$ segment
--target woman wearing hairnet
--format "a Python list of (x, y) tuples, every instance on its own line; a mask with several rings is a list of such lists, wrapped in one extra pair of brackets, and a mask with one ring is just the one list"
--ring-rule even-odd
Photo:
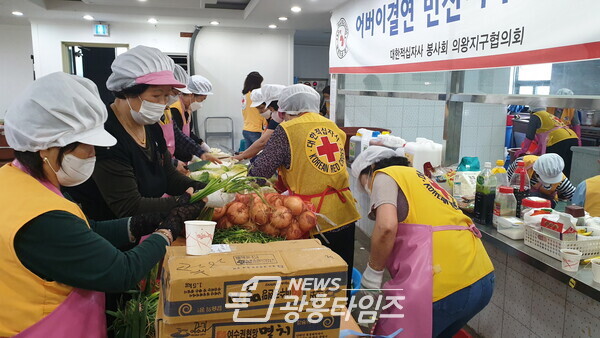
[(248, 148), (241, 153), (233, 157), (234, 159), (239, 160), (250, 159), (256, 156), (259, 152), (263, 150), (268, 141), (277, 127), (283, 120), (280, 118), (278, 110), (279, 109), (278, 102), (279, 96), (281, 92), (286, 86), (275, 84), (265, 84), (259, 89), (253, 91), (252, 96), (254, 97), (256, 93), (260, 93), (260, 97), (255, 100), (253, 98), (253, 104), (258, 103), (258, 106), (264, 105), (264, 111), (269, 118), (267, 129), (262, 134), (262, 136)]
[[(464, 215), (451, 195), (414, 168), (408, 166), (408, 159), (399, 156), (391, 149), (372, 145), (361, 153), (352, 164), (352, 175), (371, 197), (370, 218), (376, 221), (371, 240), (371, 251), (368, 265), (363, 275), (361, 289), (382, 289), (386, 297), (406, 297), (401, 303), (403, 309), (391, 307), (384, 311), (375, 328), (377, 335), (388, 335), (403, 327), (407, 337), (451, 337), (490, 302), (494, 286), (493, 266), (480, 239), (481, 235), (470, 218)], [(386, 266), (393, 278), (382, 287), (383, 271)], [(404, 318), (383, 316), (404, 314)]]
[[(344, 151), (345, 134), (334, 122), (319, 115), (319, 94), (309, 86), (298, 84), (289, 86), (282, 90), (278, 103), (285, 121), (277, 127), (261, 154), (257, 156), (249, 172), (251, 176), (270, 178), (278, 171), (290, 194), (298, 196), (314, 205), (317, 213), (324, 215), (327, 219), (318, 216), (318, 228), (329, 243), (323, 243), (341, 256), (348, 264), (348, 282), (353, 266), (355, 221), (360, 218), (353, 195), (350, 191)], [(312, 235), (316, 234), (317, 230), (313, 230)]]
[[(0, 259), (0, 295), (4, 302), (0, 310), (0, 336), (53, 337), (106, 337), (104, 292), (122, 292), (133, 288), (164, 256), (166, 247), (176, 238), (185, 220), (195, 218), (205, 203), (200, 203), (175, 209), (164, 219), (142, 216), (99, 222), (88, 220), (81, 209), (61, 192), (61, 188), (80, 184), (92, 175), (96, 159), (94, 146), (101, 148), (114, 146), (117, 140), (102, 128), (108, 114), (94, 83), (87, 79), (59, 72), (38, 79), (8, 108), (5, 119), (5, 130), (8, 143), (15, 151), (15, 161), (0, 168), (0, 184), (3, 188), (0, 198), (0, 244), (4, 251)], [(152, 233), (144, 242), (129, 250), (141, 236)]]
[(191, 130), (192, 120), (192, 112), (201, 110), (203, 106), (203, 103), (209, 95), (213, 95), (212, 90), (212, 83), (204, 77), (199, 75), (195, 75), (188, 78), (186, 88), (178, 88), (179, 93), (179, 100), (170, 106), (171, 113), (174, 121), (184, 134), (192, 138), (196, 143), (201, 145), (202, 149), (207, 152), (210, 152), (210, 147)]
[(111, 66), (113, 72), (107, 81), (107, 88), (115, 94), (116, 99), (108, 108), (108, 118), (104, 128), (118, 140), (117, 145), (106, 149), (96, 148), (98, 161), (91, 180), (68, 191), (82, 205), (84, 212), (93, 219), (100, 220), (137, 215), (149, 212), (165, 212), (176, 206), (188, 204), (192, 190), (201, 188), (203, 185), (178, 172), (173, 165), (159, 122), (164, 113), (172, 88), (182, 88), (186, 86), (178, 81), (173, 76), (174, 62), (158, 49), (144, 46), (138, 46), (118, 56)]
[(562, 158), (557, 154), (549, 153), (541, 156), (527, 155), (519, 158), (510, 165), (507, 171), (510, 180), (517, 166), (517, 161), (523, 161), (527, 170), (531, 185), (531, 193), (550, 200), (554, 203), (559, 200), (569, 200), (572, 198), (576, 188), (563, 173), (565, 164)]
[(248, 74), (244, 82), (244, 87), (242, 91), (243, 96), (242, 99), (242, 114), (244, 122), (242, 134), (246, 142), (246, 147), (249, 147), (261, 137), (263, 130), (266, 125), (266, 119), (260, 115), (260, 111), (256, 107), (252, 106), (253, 102), (251, 96), (253, 91), (260, 88), (264, 77), (255, 71)]

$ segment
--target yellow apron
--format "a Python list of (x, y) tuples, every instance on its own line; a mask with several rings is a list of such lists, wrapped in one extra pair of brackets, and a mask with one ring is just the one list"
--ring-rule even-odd
[(30, 327), (48, 315), (60, 305), (69, 295), (74, 288), (57, 282), (51, 282), (43, 280), (22, 265), (16, 254), (14, 246), (14, 240), (17, 233), (24, 225), (41, 214), (51, 211), (65, 211), (85, 220), (84, 214), (77, 205), (51, 191), (29, 175), (10, 164), (0, 168), (0, 185), (3, 189), (0, 199), (1, 210), (0, 215), (0, 223), (2, 227), (0, 234), (0, 242), (3, 252), (0, 256), (0, 295), (2, 295), (2, 306), (0, 306), (0, 337), (12, 336)]
[[(476, 282), (494, 270), (493, 265), (480, 239), (476, 237), (469, 231), (438, 231), (433, 233), (433, 303)], [(381, 172), (386, 174), (394, 179), (406, 197), (409, 205), (407, 218), (399, 221), (401, 226), (411, 226), (408, 224), (424, 224), (434, 227), (442, 227), (450, 225), (458, 225), (467, 228), (474, 223), (470, 218), (463, 214), (454, 198), (435, 182), (429, 179), (414, 168), (398, 166), (394, 166), (377, 171), (375, 175)]]
[(267, 124), (265, 118), (261, 116), (257, 108), (251, 106), (252, 102), (251, 98), (251, 92), (249, 92), (242, 98), (242, 113), (244, 122), (243, 126), (243, 130), (251, 132), (263, 132), (264, 126), (265, 128)]
[(586, 180), (586, 195), (584, 208), (591, 216), (596, 217), (600, 217), (600, 175), (599, 175)]
[[(545, 111), (540, 111), (533, 113), (540, 118), (541, 122), (541, 127), (537, 129), (536, 134), (542, 136), (541, 144), (537, 145), (540, 147), (545, 148), (545, 146), (551, 146), (555, 144), (564, 140), (573, 138), (576, 139), (578, 138), (576, 133), (567, 127), (560, 119), (549, 113)], [(545, 136), (545, 143), (543, 140)]]
[[(356, 208), (356, 202), (349, 188), (348, 172), (345, 159), (344, 147), (346, 136), (344, 132), (338, 128), (336, 124), (316, 113), (307, 113), (299, 117), (281, 124), (288, 136), (291, 152), (291, 162), (290, 169), (280, 168), (283, 181), (291, 193), (299, 196), (315, 205), (317, 212), (324, 215), (332, 221), (334, 226), (319, 216), (318, 223), (323, 233), (358, 220), (360, 216)], [(313, 234), (318, 231), (314, 229)]]

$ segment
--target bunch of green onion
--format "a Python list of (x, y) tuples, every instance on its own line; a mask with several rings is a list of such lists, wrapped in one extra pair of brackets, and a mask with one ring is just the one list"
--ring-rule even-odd
[(239, 173), (231, 177), (215, 179), (211, 180), (208, 175), (207, 172), (205, 178), (203, 174), (199, 180), (208, 184), (202, 189), (194, 193), (189, 202), (194, 203), (199, 201), (220, 190), (222, 190), (226, 193), (257, 192), (258, 191), (256, 181), (261, 178), (244, 176), (244, 173)]

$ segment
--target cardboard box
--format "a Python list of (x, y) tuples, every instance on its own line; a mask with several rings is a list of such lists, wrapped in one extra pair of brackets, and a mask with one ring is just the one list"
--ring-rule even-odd
[(568, 219), (561, 216), (557, 222), (551, 221), (545, 217), (541, 221), (541, 232), (557, 239), (565, 241), (577, 241), (577, 231), (575, 226)]
[[(163, 263), (162, 290), (164, 301), (158, 306), (163, 307), (163, 321), (168, 324), (187, 323), (198, 321), (214, 321), (225, 322), (233, 320), (235, 309), (225, 305), (241, 304), (230, 293), (240, 293), (244, 284), (251, 297), (247, 307), (238, 311), (239, 317), (250, 318), (266, 318), (271, 308), (271, 316), (281, 316), (289, 311), (281, 308), (291, 301), (284, 296), (306, 296), (308, 301), (317, 294), (327, 294), (327, 301), (323, 308), (331, 308), (336, 297), (345, 297), (346, 292), (347, 266), (344, 260), (328, 248), (322, 246), (317, 239), (275, 242), (266, 244), (239, 244), (231, 245), (231, 252), (217, 253), (204, 256), (186, 256), (185, 247), (169, 247)], [(275, 280), (260, 278), (254, 283), (247, 282), (255, 276), (272, 276)]]
[[(181, 323), (170, 324), (165, 321), (163, 309), (160, 305), (157, 310), (157, 315), (155, 324), (156, 338), (190, 337), (203, 338), (227, 338), (231, 337), (246, 338), (273, 337), (338, 338), (339, 336), (342, 318), (325, 313), (323, 319), (320, 323), (309, 323), (307, 319), (308, 313), (303, 313), (298, 321), (292, 324), (285, 321), (285, 315), (274, 316), (268, 323), (236, 323), (231, 320), (219, 321), (215, 321), (199, 320)], [(164, 304), (163, 294), (161, 291), (159, 304)]]

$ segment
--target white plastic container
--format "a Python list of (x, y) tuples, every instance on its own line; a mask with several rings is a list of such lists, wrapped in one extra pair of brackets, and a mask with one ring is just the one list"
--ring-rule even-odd
[(354, 161), (356, 157), (360, 154), (361, 150), (361, 145), (362, 135), (358, 132), (357, 135), (353, 136), (350, 138), (349, 147), (349, 161), (352, 162)]
[(498, 228), (498, 221), (500, 217), (516, 217), (516, 206), (517, 202), (515, 197), (513, 193), (513, 188), (511, 187), (501, 186), (499, 189), (499, 193), (496, 195), (494, 203), (493, 222), (494, 227)]
[(524, 239), (525, 234), (524, 223), (522, 220), (516, 217), (501, 217), (496, 217), (497, 229), (499, 233), (514, 240), (519, 240)]
[(593, 281), (597, 283), (600, 283), (600, 258), (596, 258), (591, 260), (592, 269), (593, 277)]
[(569, 272), (577, 272), (579, 267), (580, 261), (582, 258), (582, 252), (578, 250), (572, 249), (561, 249), (560, 251), (561, 253), (562, 269)]
[(404, 148), (405, 155), (416, 169), (423, 172), (424, 165), (426, 162), (430, 162), (434, 168), (441, 165), (442, 157), (442, 152), (443, 146), (425, 138), (417, 138), (415, 142), (407, 142)]
[(213, 240), (216, 222), (208, 221), (190, 220), (192, 221), (184, 221), (186, 232), (186, 253), (189, 255), (206, 255), (210, 253)]

